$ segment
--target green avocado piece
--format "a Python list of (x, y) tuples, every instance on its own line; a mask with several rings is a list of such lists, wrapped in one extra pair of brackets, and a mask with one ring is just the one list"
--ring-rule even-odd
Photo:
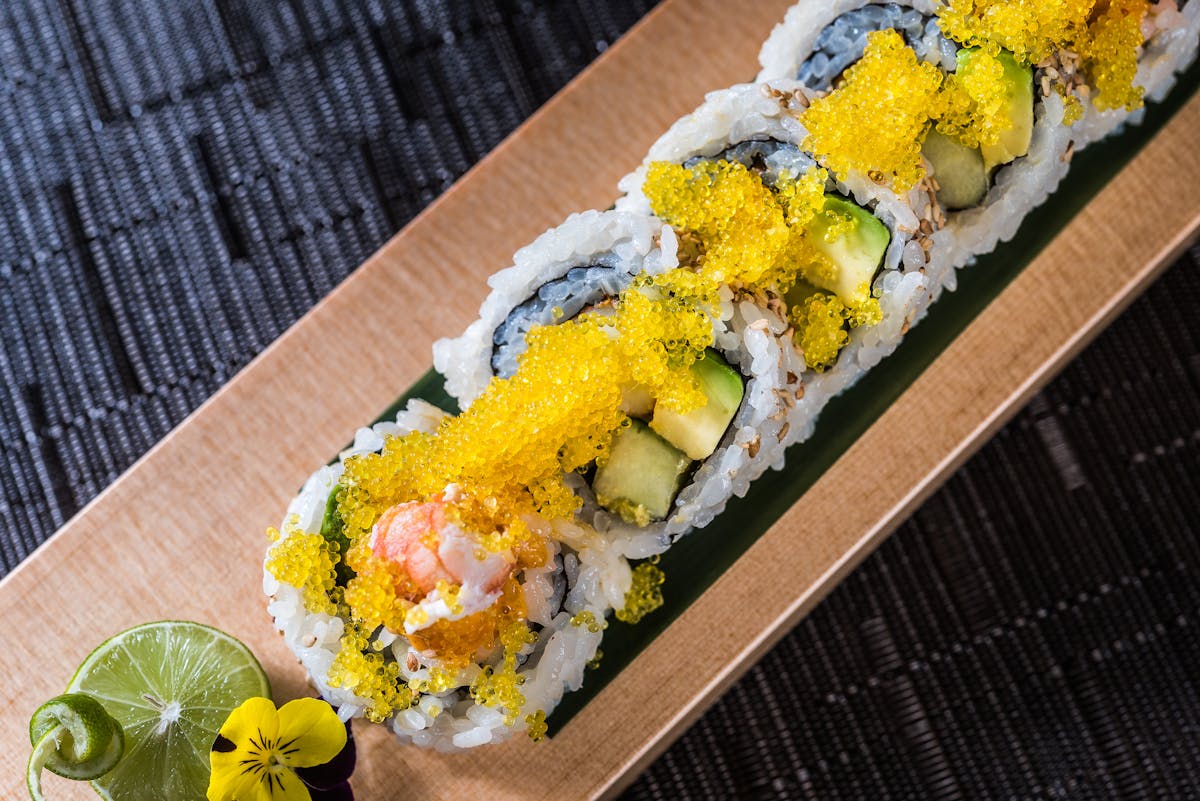
[(642, 421), (633, 418), (629, 426), (621, 429), (615, 434), (608, 462), (597, 468), (592, 486), (598, 502), (602, 507), (635, 525), (644, 526), (655, 520), (665, 520), (692, 462), (686, 455), (656, 434)]
[[(808, 226), (808, 233), (815, 247), (832, 261), (836, 269), (833, 277), (817, 275), (805, 276), (814, 286), (833, 292), (849, 307), (858, 308), (870, 298), (871, 283), (886, 253), (891, 237), (888, 228), (867, 210), (850, 201), (836, 195), (826, 195), (822, 213), (815, 216)], [(837, 222), (827, 212), (832, 212), (844, 221), (848, 217), (852, 223), (849, 230), (829, 242), (829, 232)]]
[(989, 175), (983, 155), (979, 149), (970, 147), (935, 130), (930, 130), (923, 147), (923, 154), (933, 167), (933, 176), (938, 185), (937, 198), (948, 211), (970, 208), (981, 203), (986, 196), (990, 186)]
[[(1034, 122), (1034, 90), (1033, 71), (1030, 66), (1019, 63), (1010, 52), (1001, 50), (997, 56), (1003, 67), (1005, 80), (1008, 85), (1007, 96), (1007, 115), (1012, 123), (1010, 128), (1001, 134), (998, 143), (981, 147), (986, 168), (989, 172), (1027, 154), (1031, 145)], [(982, 51), (977, 48), (964, 48), (957, 53), (957, 73), (962, 74), (969, 73)]]
[(649, 425), (653, 430), (692, 459), (705, 459), (715, 451), (741, 403), (744, 392), (742, 377), (714, 350), (708, 349), (702, 358), (693, 364), (691, 371), (707, 401), (705, 405), (684, 413), (677, 412), (663, 405), (656, 405)]

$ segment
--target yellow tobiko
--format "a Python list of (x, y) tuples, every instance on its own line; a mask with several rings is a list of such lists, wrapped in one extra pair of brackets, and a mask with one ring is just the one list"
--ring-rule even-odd
[(862, 59), (846, 71), (843, 84), (830, 94), (814, 101), (799, 117), (809, 134), (804, 146), (811, 150), (822, 164), (838, 175), (858, 172), (901, 193), (915, 186), (925, 175), (920, 148), (931, 121), (939, 115), (943, 103), (941, 95), (943, 76), (936, 66), (920, 61), (896, 31), (890, 29), (871, 33)]
[(1086, 74), (1097, 91), (1095, 106), (1101, 110), (1121, 108), (1132, 112), (1143, 105), (1144, 88), (1135, 85), (1138, 63), (1138, 49), (1143, 44), (1142, 22), (1149, 9), (1148, 0), (1110, 0), (1104, 10), (1096, 15), (1089, 29), (1089, 36), (1079, 49)]

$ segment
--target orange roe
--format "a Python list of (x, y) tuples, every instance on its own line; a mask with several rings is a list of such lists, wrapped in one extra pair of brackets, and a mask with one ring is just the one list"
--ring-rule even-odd
[(649, 613), (661, 607), (664, 602), (661, 587), (665, 580), (664, 572), (653, 564), (643, 563), (634, 568), (631, 588), (626, 594), (623, 608), (615, 612), (616, 619), (626, 623), (636, 624)]
[(821, 163), (836, 174), (845, 175), (855, 171), (902, 193), (916, 185), (925, 175), (920, 148), (931, 121), (942, 108), (942, 72), (934, 65), (920, 61), (898, 32), (889, 29), (871, 33), (862, 59), (846, 71), (843, 84), (827, 96), (814, 100), (799, 118), (809, 133), (804, 145), (816, 155)]
[(996, 48), (1003, 48), (1014, 54), (1019, 61), (1029, 64), (1037, 64), (1049, 58), (1061, 49), (1068, 48), (1085, 38), (1095, 0), (950, 0), (949, 6), (940, 13), (939, 25), (947, 36), (967, 46), (980, 47), (996, 52)]
[(1080, 48), (1085, 71), (1098, 93), (1094, 101), (1095, 106), (1101, 110), (1123, 108), (1127, 111), (1137, 110), (1143, 105), (1144, 88), (1135, 85), (1138, 62), (1138, 49), (1143, 43), (1141, 24), (1149, 9), (1148, 0), (1110, 0), (1104, 10), (1097, 14), (1090, 27), (1088, 40)]
[(319, 534), (310, 534), (300, 529), (297, 518), (293, 516), (284, 525), (288, 536), (283, 539), (276, 529), (268, 530), (268, 536), (275, 544), (269, 549), (265, 568), (276, 580), (302, 589), (304, 607), (311, 612), (319, 612), (332, 615), (337, 613), (337, 606), (332, 597), (336, 594), (336, 574), (335, 567), (339, 559), (338, 548)]
[(782, 175), (777, 186), (770, 187), (740, 162), (701, 162), (690, 168), (665, 162), (651, 163), (643, 189), (655, 214), (676, 228), (697, 236), (703, 245), (695, 275), (710, 284), (710, 292), (715, 294), (718, 283), (727, 283), (739, 288), (787, 290), (804, 271), (825, 273), (835, 268), (808, 240), (808, 226), (824, 208), (824, 190), (828, 175), (823, 169), (814, 169), (797, 178)]

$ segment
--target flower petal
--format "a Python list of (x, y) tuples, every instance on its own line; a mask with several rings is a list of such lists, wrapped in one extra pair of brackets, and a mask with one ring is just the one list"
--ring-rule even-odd
[(311, 789), (318, 790), (336, 789), (339, 785), (346, 783), (354, 771), (356, 762), (356, 749), (352, 732), (348, 722), (346, 725), (347, 739), (345, 747), (329, 762), (313, 767), (297, 768), (295, 772)]
[(278, 712), (279, 726), (277, 752), (280, 759), (289, 767), (310, 767), (323, 764), (334, 759), (346, 744), (347, 736), (345, 726), (328, 702), (312, 698), (301, 698), (285, 704)]
[(219, 734), (235, 744), (239, 750), (251, 747), (258, 752), (263, 749), (263, 739), (275, 740), (280, 724), (280, 718), (273, 702), (266, 698), (256, 697), (248, 700), (233, 710), (219, 730)]
[[(245, 801), (311, 801), (311, 795), (308, 788), (304, 784), (291, 770), (284, 769), (268, 772), (258, 786), (257, 795), (246, 797)], [(238, 801), (244, 801), (240, 795)]]
[(206, 796), (208, 801), (241, 801), (241, 799), (255, 799), (262, 770), (250, 770), (242, 761), (248, 757), (245, 752), (232, 751), (228, 752), (212, 751), (210, 755), (211, 774)]

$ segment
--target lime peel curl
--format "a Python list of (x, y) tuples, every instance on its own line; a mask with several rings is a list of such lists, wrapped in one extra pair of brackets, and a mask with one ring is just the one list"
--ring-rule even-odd
[(67, 693), (51, 699), (37, 708), (30, 722), (30, 737), (33, 748), (27, 766), (26, 784), (32, 801), (45, 801), (41, 785), (41, 771), (45, 769), (69, 779), (90, 781), (103, 776), (114, 768), (124, 752), (124, 732), (119, 722), (92, 696), (82, 693)]

